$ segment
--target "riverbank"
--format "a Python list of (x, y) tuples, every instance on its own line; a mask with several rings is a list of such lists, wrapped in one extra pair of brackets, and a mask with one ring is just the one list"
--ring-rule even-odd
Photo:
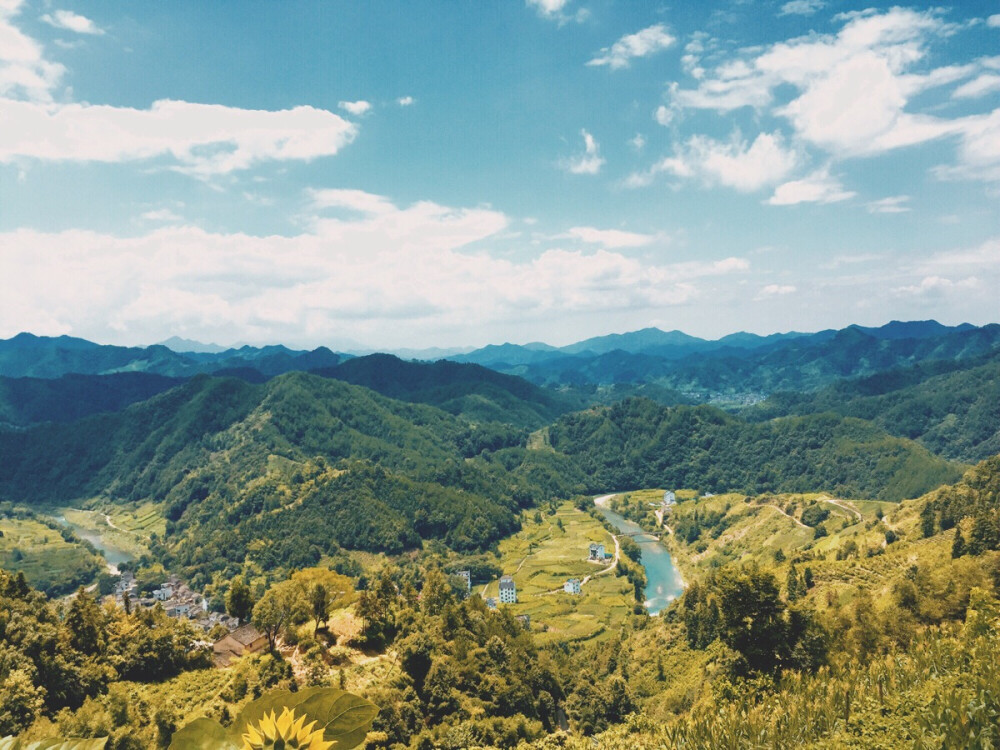
[(641, 564), (645, 571), (647, 582), (644, 592), (646, 609), (652, 615), (657, 615), (684, 592), (685, 582), (680, 570), (674, 563), (669, 549), (655, 536), (647, 532), (638, 525), (610, 509), (610, 501), (618, 492), (593, 498), (595, 505), (603, 516), (621, 535), (630, 537), (639, 545), (642, 552)]

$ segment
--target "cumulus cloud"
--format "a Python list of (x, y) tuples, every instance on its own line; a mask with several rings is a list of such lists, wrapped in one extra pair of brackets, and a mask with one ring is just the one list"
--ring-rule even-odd
[(166, 208), (151, 210), (141, 214), (142, 219), (149, 222), (159, 222), (178, 223), (183, 221), (182, 217), (170, 209)]
[(660, 105), (654, 112), (654, 118), (659, 125), (667, 126), (672, 122), (674, 115), (674, 111), (670, 108), (664, 105)]
[(148, 109), (81, 104), (58, 104), (0, 99), (0, 119), (6, 123), (0, 131), (0, 163), (21, 159), (49, 161), (116, 162), (162, 158), (177, 171), (204, 177), (246, 169), (262, 162), (278, 160), (307, 160), (335, 154), (355, 137), (356, 126), (330, 112), (307, 106), (278, 111), (252, 110), (168, 100), (156, 102)]
[(632, 148), (638, 152), (644, 148), (646, 144), (646, 139), (641, 133), (637, 133), (633, 138), (629, 140), (629, 143)]
[(53, 91), (65, 73), (65, 68), (60, 64), (47, 61), (44, 57), (42, 47), (38, 42), (24, 34), (12, 21), (19, 14), (22, 3), (18, 0), (6, 0), (0, 3), (0, 97), (17, 96), (36, 101), (51, 101)]
[(663, 24), (656, 24), (629, 35), (625, 35), (617, 41), (609, 48), (605, 48), (586, 64), (590, 66), (607, 66), (614, 70), (628, 67), (633, 59), (646, 57), (668, 48), (673, 45), (676, 40), (667, 30)]
[(790, 174), (800, 162), (796, 150), (786, 147), (779, 133), (761, 133), (751, 144), (737, 135), (725, 142), (697, 135), (675, 149), (674, 155), (663, 159), (647, 171), (631, 175), (626, 182), (627, 186), (638, 187), (649, 184), (659, 174), (669, 174), (682, 179), (698, 179), (706, 185), (722, 185), (744, 192), (753, 192), (765, 186), (779, 182)]
[(425, 201), (401, 207), (385, 197), (352, 190), (320, 190), (307, 195), (308, 208), (316, 214), (308, 232), (289, 237), (215, 233), (191, 226), (166, 226), (132, 238), (79, 230), (48, 233), (25, 229), (0, 234), (0, 277), (19, 279), (0, 298), (0, 337), (28, 329), (42, 333), (72, 332), (96, 338), (155, 341), (175, 333), (222, 339), (323, 341), (345, 333), (400, 345), (450, 326), (462, 330), (503, 321), (548, 320), (557, 315), (660, 307), (693, 299), (699, 292), (698, 279), (742, 273), (749, 265), (741, 258), (656, 265), (606, 248), (579, 250), (552, 247), (518, 261), (486, 253), (483, 242), (495, 241), (510, 224), (505, 214), (486, 208), (456, 208)]
[[(814, 34), (757, 48), (749, 48), (721, 61), (710, 74), (702, 77), (694, 88), (673, 87), (673, 106), (726, 112), (745, 107), (766, 110), (789, 121), (797, 138), (836, 157), (869, 156), (942, 138), (957, 137), (966, 157), (981, 149), (982, 141), (970, 144), (982, 130), (985, 116), (944, 117), (935, 111), (911, 111), (915, 96), (933, 88), (952, 85), (979, 73), (979, 77), (958, 87), (954, 93), (958, 98), (980, 96), (995, 89), (996, 84), (988, 71), (991, 58), (983, 58), (968, 64), (927, 68), (929, 47), (935, 39), (957, 34), (961, 26), (945, 21), (939, 9), (917, 10), (895, 7), (883, 12), (870, 11), (841, 14), (835, 18), (843, 24), (836, 34)], [(791, 99), (782, 103), (777, 101), (779, 90), (793, 90)], [(954, 175), (972, 171), (963, 156)]]
[(822, 0), (790, 0), (781, 7), (780, 15), (812, 15), (824, 7), (826, 3)]
[(600, 154), (599, 144), (593, 136), (585, 128), (580, 131), (584, 142), (584, 152), (568, 160), (563, 163), (564, 168), (573, 174), (597, 175), (606, 161)]
[(927, 276), (920, 280), (919, 283), (897, 287), (891, 291), (895, 294), (900, 295), (923, 296), (940, 296), (952, 290), (971, 289), (978, 287), (981, 282), (975, 277), (969, 277), (956, 281), (945, 277), (935, 276)]
[(993, 14), (987, 18), (987, 25), (992, 28), (1000, 28), (1000, 14)]
[(372, 109), (372, 105), (369, 101), (362, 100), (356, 101), (341, 101), (337, 104), (340, 108), (355, 116), (361, 116), (367, 113)]
[(397, 98), (397, 104), (402, 107), (412, 106), (415, 102), (414, 97), (408, 95)]
[(856, 192), (845, 190), (837, 178), (830, 176), (827, 168), (815, 172), (802, 179), (787, 182), (779, 185), (767, 203), (771, 205), (782, 206), (804, 203), (818, 203), (825, 204), (843, 201), (855, 196)]
[(572, 227), (563, 237), (576, 239), (586, 243), (597, 244), (610, 248), (625, 248), (640, 247), (651, 244), (657, 239), (657, 235), (636, 233), (619, 230), (603, 230), (591, 227)]
[(866, 203), (866, 207), (869, 213), (878, 214), (886, 214), (903, 213), (911, 211), (910, 207), (906, 205), (910, 201), (910, 196), (906, 195), (900, 195), (883, 198)]
[(91, 19), (68, 10), (56, 10), (51, 13), (43, 15), (40, 20), (56, 28), (71, 31), (79, 34), (94, 35), (99, 35), (104, 34), (103, 30), (96, 26)]

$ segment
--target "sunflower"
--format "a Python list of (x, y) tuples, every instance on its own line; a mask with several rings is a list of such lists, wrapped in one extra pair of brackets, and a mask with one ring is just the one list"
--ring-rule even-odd
[(304, 714), (296, 719), (293, 711), (286, 707), (276, 719), (274, 710), (264, 715), (257, 725), (247, 725), (247, 731), (243, 736), (243, 750), (264, 750), (268, 749), (281, 750), (301, 749), (306, 750), (329, 750), (335, 743), (331, 741), (324, 741), (322, 728), (314, 731), (315, 721), (305, 724), (307, 718)]

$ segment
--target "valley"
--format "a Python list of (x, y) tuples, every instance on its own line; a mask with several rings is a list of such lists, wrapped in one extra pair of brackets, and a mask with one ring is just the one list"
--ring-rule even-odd
[[(9, 424), (0, 431), (0, 566), (49, 596), (41, 619), (76, 644), (56, 613), (87, 607), (101, 640), (92, 653), (68, 650), (65, 659), (100, 674), (72, 701), (51, 691), (43, 663), (28, 665), (42, 703), (2, 726), (40, 737), (52, 731), (144, 736), (152, 744), (164, 721), (152, 704), (169, 699), (175, 720), (232, 716), (255, 695), (274, 688), (340, 685), (383, 707), (366, 742), (368, 748), (465, 747), (545, 748), (549, 739), (617, 748), (677, 742), (708, 748), (751, 731), (779, 744), (794, 736), (882, 748), (893, 730), (915, 740), (953, 729), (930, 724), (958, 671), (920, 678), (923, 649), (946, 649), (956, 665), (982, 644), (963, 636), (983, 608), (994, 607), (1000, 573), (996, 458), (971, 462), (990, 446), (992, 355), (978, 349), (987, 334), (966, 327), (915, 340), (881, 337), (885, 366), (896, 367), (899, 353), (970, 351), (969, 358), (927, 362), (790, 393), (772, 392), (754, 406), (733, 402), (727, 410), (677, 398), (656, 378), (628, 387), (540, 385), (472, 363), (404, 361), (384, 354), (356, 357), (306, 372), (196, 374), (147, 383), (92, 373), (84, 380), (17, 381), (7, 389)], [(244, 620), (258, 635), (257, 651), (213, 662), (212, 649)], [(871, 333), (851, 330), (806, 345), (799, 336), (759, 345), (780, 356)], [(865, 686), (882, 657), (896, 659), (894, 699)], [(168, 632), (163, 672), (148, 666), (156, 650), (126, 645), (134, 627), (143, 640)], [(851, 715), (819, 685), (859, 683)], [(11, 608), (38, 606), (14, 576), (3, 584)], [(774, 700), (792, 705), (790, 723), (780, 724), (761, 707)], [(919, 693), (923, 724), (912, 724), (901, 705)], [(312, 595), (325, 586), (320, 616), (313, 613)], [(751, 683), (763, 702), (744, 706)], [(739, 612), (757, 625), (743, 634)], [(116, 607), (95, 607), (103, 593)], [(973, 679), (991, 679), (976, 664)]]

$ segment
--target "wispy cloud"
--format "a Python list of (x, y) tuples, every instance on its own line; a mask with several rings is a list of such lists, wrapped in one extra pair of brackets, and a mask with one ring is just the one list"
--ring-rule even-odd
[(526, 5), (534, 8), (541, 17), (556, 21), (561, 25), (571, 21), (581, 22), (589, 18), (589, 12), (584, 8), (577, 9), (575, 13), (570, 13), (569, 10), (572, 0), (526, 0)]
[(790, 0), (781, 7), (780, 15), (812, 15), (827, 5), (824, 0)]
[(771, 198), (766, 202), (770, 205), (779, 206), (795, 205), (802, 203), (816, 203), (825, 204), (839, 202), (850, 199), (857, 194), (853, 191), (845, 190), (842, 184), (835, 178), (830, 176), (828, 169), (821, 169), (802, 179), (784, 183), (778, 186)]
[(646, 57), (668, 48), (675, 43), (676, 38), (669, 33), (663, 24), (657, 24), (641, 30), (635, 33), (623, 36), (609, 48), (605, 48), (586, 64), (590, 66), (607, 66), (614, 70), (628, 67), (633, 59)]
[(414, 97), (408, 95), (400, 97), (396, 100), (398, 105), (402, 107), (407, 107), (413, 105), (415, 101)]
[(874, 214), (887, 214), (904, 213), (911, 211), (910, 207), (906, 205), (910, 201), (910, 196), (906, 195), (899, 195), (884, 198), (869, 202), (866, 205), (868, 212)]
[(797, 291), (797, 288), (793, 285), (770, 284), (763, 287), (757, 294), (756, 299), (758, 300), (791, 294)]
[(564, 166), (571, 174), (594, 175), (598, 174), (605, 162), (604, 158), (600, 156), (600, 150), (598, 142), (587, 130), (583, 128), (581, 135), (584, 141), (584, 152), (564, 162)]
[(658, 235), (645, 234), (616, 230), (599, 229), (592, 227), (586, 227), (580, 226), (569, 229), (566, 234), (557, 236), (559, 238), (569, 238), (592, 244), (598, 244), (612, 249), (640, 247), (651, 244), (658, 239)]
[(56, 28), (71, 31), (79, 34), (94, 35), (101, 35), (105, 33), (91, 19), (68, 10), (56, 10), (51, 13), (42, 15), (40, 20)]

